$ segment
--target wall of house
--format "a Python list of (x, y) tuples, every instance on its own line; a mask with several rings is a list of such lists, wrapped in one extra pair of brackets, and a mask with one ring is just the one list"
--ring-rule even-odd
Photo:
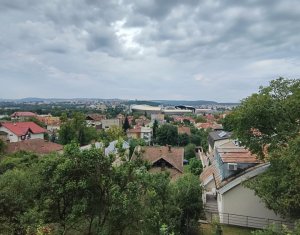
[(223, 140), (219, 140), (214, 142), (214, 146), (213, 147), (210, 143), (209, 146), (209, 152), (211, 152), (217, 147), (223, 144), (227, 143), (231, 141), (230, 139), (221, 139)]
[(100, 122), (102, 122), (102, 128), (105, 129), (111, 128), (113, 126), (121, 127), (121, 123), (119, 119), (104, 119)]
[(31, 139), (44, 139), (44, 133), (41, 133), (37, 134), (31, 134), (30, 140)]
[[(218, 194), (218, 205), (219, 213), (227, 213), (235, 215), (245, 215), (243, 216), (229, 216), (229, 222), (227, 214), (221, 214), (221, 220), (224, 219), (224, 223), (234, 224), (236, 225), (245, 226), (248, 224), (249, 227), (255, 227), (260, 228), (266, 225), (268, 220), (283, 220), (271, 210), (266, 208), (265, 204), (261, 201), (259, 197), (254, 194), (254, 191), (244, 187), (240, 184), (226, 192), (222, 195)], [(255, 219), (251, 217), (257, 217), (263, 219)]]
[(16, 135), (12, 132), (6, 128), (2, 126), (0, 127), (0, 131), (4, 131), (3, 132), (7, 133), (7, 138), (8, 138), (10, 142), (18, 142), (19, 140), (18, 136)]

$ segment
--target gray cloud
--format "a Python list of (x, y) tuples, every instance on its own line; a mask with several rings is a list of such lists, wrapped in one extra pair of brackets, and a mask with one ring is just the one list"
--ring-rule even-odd
[(123, 0), (67, 0), (62, 2), (58, 0), (48, 1), (26, 0), (2, 0), (0, 6), (0, 84), (6, 84), (6, 89), (1, 92), (1, 98), (8, 98), (30, 96), (53, 97), (111, 97), (147, 99), (205, 99), (221, 101), (237, 101), (257, 90), (260, 85), (266, 85), (269, 80), (282, 76), (299, 78), (300, 31), (300, 2), (296, 0), (263, 1), (257, 0), (236, 1), (232, 0), (190, 0), (186, 1), (172, 0), (137, 0), (133, 1)]

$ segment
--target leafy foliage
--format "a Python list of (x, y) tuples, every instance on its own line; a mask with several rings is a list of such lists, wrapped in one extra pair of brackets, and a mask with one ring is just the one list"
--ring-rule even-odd
[(201, 161), (196, 158), (191, 158), (189, 162), (189, 169), (191, 173), (197, 176), (199, 176), (201, 174), (203, 167)]
[(59, 140), (61, 144), (70, 144), (73, 140), (77, 141), (80, 145), (84, 145), (89, 144), (91, 140), (96, 139), (97, 137), (96, 129), (92, 127), (88, 127), (87, 128), (84, 114), (80, 113), (74, 113), (72, 120), (68, 120), (66, 114), (62, 115), (61, 120), (63, 123), (59, 131)]
[(157, 134), (156, 132), (157, 137), (156, 138), (156, 142), (161, 145), (177, 145), (178, 137), (178, 131), (176, 126), (169, 124), (162, 124), (157, 130)]
[(73, 142), (65, 146), (64, 155), (51, 155), (40, 157), (31, 154), (21, 153), (4, 157), (0, 163), (0, 230), (8, 234), (43, 234), (51, 230), (51, 234), (143, 234), (156, 235), (163, 231), (167, 234), (177, 234), (190, 231), (202, 212), (201, 191), (198, 178), (188, 174), (176, 182), (170, 182), (169, 176), (164, 173), (151, 174), (147, 171), (148, 165), (139, 158), (130, 161), (111, 155), (106, 157), (101, 149), (92, 148), (88, 150), (80, 151), (77, 143)]
[(184, 155), (185, 159), (187, 159), (188, 160), (196, 157), (196, 153), (195, 151), (196, 145), (192, 144), (188, 144), (185, 148), (184, 151)]

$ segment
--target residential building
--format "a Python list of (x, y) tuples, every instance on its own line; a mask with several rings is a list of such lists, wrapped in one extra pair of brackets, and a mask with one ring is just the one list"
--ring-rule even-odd
[(254, 191), (246, 187), (242, 184), (244, 181), (257, 176), (265, 171), (269, 167), (269, 163), (265, 163), (259, 160), (245, 148), (238, 146), (237, 142), (232, 140), (227, 140), (227, 142), (214, 147), (214, 151), (206, 155), (203, 153), (199, 154), (204, 168), (200, 176), (201, 183), (203, 187), (203, 199), (207, 213), (212, 213), (218, 215), (221, 223), (242, 226), (258, 228), (264, 227), (273, 222), (277, 223), (277, 222), (281, 223), (283, 220), (280, 216), (275, 214), (272, 210), (268, 209), (258, 196), (255, 195)]
[(36, 113), (24, 111), (20, 111), (18, 112), (14, 112), (11, 116), (12, 120), (26, 121), (29, 118), (36, 117), (37, 115)]
[(96, 114), (98, 113), (93, 113), (91, 114), (87, 114), (86, 116), (86, 120), (87, 126), (100, 127), (101, 127), (102, 123), (102, 120), (106, 119), (106, 115)]
[(122, 123), (120, 119), (114, 118), (116, 119), (104, 119), (101, 121), (102, 125), (102, 129), (106, 129), (104, 130), (111, 128), (113, 126), (122, 127)]
[(127, 136), (128, 138), (137, 139), (144, 139), (146, 143), (150, 143), (152, 139), (153, 132), (152, 128), (148, 127), (137, 127), (127, 130)]
[(231, 134), (230, 132), (222, 131), (212, 131), (214, 132), (210, 132), (208, 137), (209, 151), (210, 152), (211, 152), (215, 149), (214, 148), (224, 143), (228, 142), (228, 140), (231, 136)]
[(59, 130), (60, 128), (61, 122), (59, 117), (54, 117), (50, 114), (46, 115), (38, 115), (36, 118), (40, 121), (44, 123), (47, 126), (47, 130), (51, 132), (55, 132)]
[(183, 173), (184, 147), (159, 146), (137, 146), (133, 158), (134, 159), (140, 154), (143, 159), (147, 161), (151, 164), (151, 168), (149, 171), (153, 173), (164, 172), (168, 172), (172, 180), (178, 179)]
[(151, 122), (154, 122), (156, 120), (159, 124), (163, 124), (165, 122), (164, 117), (165, 117), (164, 114), (151, 114)]
[(0, 132), (3, 138), (4, 133), (6, 133), (6, 140), (10, 142), (17, 142), (22, 141), (28, 139), (44, 139), (44, 134), (48, 131), (33, 122), (18, 122), (14, 123), (10, 122), (2, 122), (4, 123), (0, 123)]
[(6, 153), (11, 154), (11, 153), (15, 153), (21, 151), (31, 152), (37, 154), (41, 154), (41, 155), (45, 154), (49, 154), (55, 152), (61, 153), (63, 150), (63, 145), (43, 140), (44, 139), (29, 139), (24, 141), (8, 143), (5, 149)]

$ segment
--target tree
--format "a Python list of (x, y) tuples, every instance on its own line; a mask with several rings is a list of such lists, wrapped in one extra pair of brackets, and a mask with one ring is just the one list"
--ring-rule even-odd
[(188, 144), (185, 148), (184, 153), (185, 159), (190, 160), (188, 159), (194, 158), (196, 157), (196, 153), (195, 151), (196, 145), (194, 144)]
[(135, 147), (140, 146), (145, 146), (146, 144), (145, 140), (143, 139), (131, 139), (129, 142), (129, 156), (131, 157), (134, 151)]
[(0, 154), (3, 153), (6, 147), (6, 144), (4, 143), (5, 142), (0, 139)]
[(181, 234), (192, 234), (192, 231), (198, 230), (198, 221), (201, 216), (203, 216), (202, 190), (199, 182), (198, 177), (191, 174), (187, 174), (180, 178), (174, 183), (173, 188), (174, 202), (181, 212), (178, 219), (179, 221), (178, 225), (179, 225), (178, 229)]
[(270, 159), (270, 167), (266, 172), (251, 180), (246, 182), (245, 185), (254, 190), (257, 195), (266, 203), (267, 207), (272, 209), (276, 212), (286, 217), (290, 217), (300, 219), (300, 171), (299, 167), (300, 163), (300, 136), (289, 142), (287, 147), (284, 147), (278, 151), (272, 153)]
[(178, 145), (181, 146), (185, 146), (190, 143), (190, 139), (188, 135), (189, 134), (184, 133), (182, 134), (178, 134)]
[(240, 106), (230, 116), (232, 125), (234, 126), (233, 130), (235, 135), (243, 145), (249, 148), (252, 152), (258, 154), (262, 159), (264, 156), (264, 150), (266, 146), (269, 146), (269, 151), (280, 148), (286, 145), (289, 140), (294, 138), (299, 135), (300, 127), (299, 123), (300, 113), (300, 80), (292, 80), (280, 78), (279, 79), (271, 81), (269, 86), (260, 88), (259, 92), (254, 94), (243, 100)]
[(87, 127), (84, 114), (76, 112), (75, 112), (72, 119), (68, 120), (64, 114), (61, 118), (63, 122), (59, 131), (59, 139), (60, 143), (64, 144), (68, 144), (72, 142), (71, 141), (75, 140), (81, 145), (85, 145), (90, 143), (90, 141), (97, 138), (97, 133), (95, 128), (91, 127)]
[(125, 120), (123, 125), (123, 129), (125, 133), (130, 127), (129, 120), (128, 122), (128, 118), (126, 115)]
[(202, 116), (197, 116), (195, 119), (196, 123), (205, 123), (206, 121), (206, 119)]
[(189, 162), (189, 169), (191, 173), (197, 176), (199, 176), (201, 174), (203, 167), (201, 161), (196, 158), (191, 158)]
[(155, 141), (157, 136), (158, 122), (157, 120), (154, 120), (153, 127), (153, 136), (152, 137), (154, 143)]
[(157, 135), (156, 142), (161, 145), (177, 145), (178, 137), (178, 131), (176, 126), (169, 124), (162, 124), (157, 130)]
[(107, 131), (106, 130), (107, 137), (109, 141), (109, 142), (120, 139), (120, 138), (124, 138), (125, 136), (125, 134), (122, 128), (115, 126), (110, 127)]

